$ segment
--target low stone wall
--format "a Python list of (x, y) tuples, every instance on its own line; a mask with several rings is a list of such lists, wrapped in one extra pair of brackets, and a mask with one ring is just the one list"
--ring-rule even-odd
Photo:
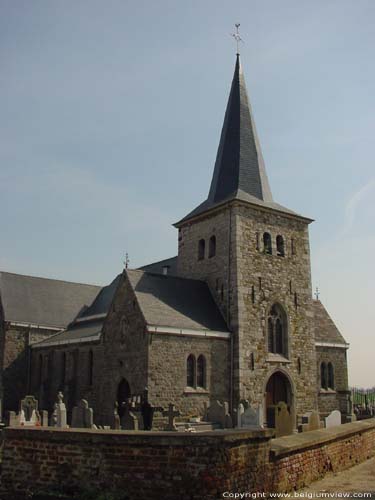
[(273, 430), (247, 431), (236, 430), (194, 434), (167, 432), (133, 432), (30, 428), (8, 428), (3, 431), (4, 439), (1, 484), (1, 491), (20, 493), (44, 491), (54, 488), (64, 491), (80, 488), (107, 490), (118, 489), (127, 494), (130, 500), (146, 499), (150, 500), (203, 499), (216, 500), (221, 493), (234, 487), (245, 490), (252, 489), (263, 490), (263, 479), (267, 475), (270, 445)]
[(267, 487), (271, 490), (284, 492), (300, 489), (321, 478), (329, 472), (336, 472), (344, 470), (375, 455), (375, 419), (345, 424), (341, 426), (324, 429), (293, 435), (272, 440), (270, 462), (272, 470), (272, 480)]
[(29, 428), (8, 428), (3, 431), (3, 450), (1, 484), (1, 491), (25, 493), (51, 489), (62, 491), (78, 489), (122, 490), (130, 500), (149, 499), (180, 500), (217, 500), (225, 492), (268, 492), (289, 491), (303, 487), (320, 478), (330, 471), (338, 472), (375, 455), (375, 419), (371, 419), (326, 429), (274, 439), (272, 430), (255, 431), (245, 430), (218, 431), (206, 433), (140, 432)]

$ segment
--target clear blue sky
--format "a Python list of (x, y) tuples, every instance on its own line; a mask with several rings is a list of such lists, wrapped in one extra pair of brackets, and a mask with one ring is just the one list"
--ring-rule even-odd
[(375, 385), (373, 363), (375, 352), (374, 262), (375, 166), (374, 138), (375, 112), (375, 2), (371, 0), (247, 0), (232, 2), (217, 0), (192, 1), (0, 0), (0, 191), (1, 231), (0, 270), (105, 285), (122, 269), (126, 250), (133, 267), (177, 254), (177, 231), (171, 226), (207, 196), (235, 60), (235, 45), (230, 36), (235, 22), (241, 22), (243, 67), (275, 200), (317, 221), (311, 227), (313, 286), (320, 286), (321, 298), (350, 344), (350, 383), (365, 386)]

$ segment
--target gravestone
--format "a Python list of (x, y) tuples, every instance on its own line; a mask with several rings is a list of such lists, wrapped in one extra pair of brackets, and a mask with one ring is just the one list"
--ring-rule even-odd
[(220, 424), (222, 428), (232, 428), (233, 426), (232, 419), (229, 413), (229, 406), (227, 402), (221, 403), (215, 399), (211, 404), (207, 410), (207, 421)]
[(179, 411), (175, 409), (174, 405), (170, 403), (168, 407), (168, 410), (166, 410), (162, 412), (163, 416), (167, 416), (168, 418), (168, 423), (165, 429), (165, 430), (170, 431), (177, 431), (177, 428), (175, 422), (175, 417), (177, 417), (181, 415)]
[(245, 411), (244, 405), (241, 403), (240, 403), (237, 410), (237, 427), (242, 427), (242, 416)]
[(302, 423), (299, 427), (300, 432), (306, 432), (320, 429), (322, 426), (320, 419), (320, 417), (319, 412), (315, 411), (312, 411), (308, 412), (302, 416)]
[(93, 411), (91, 407), (90, 409), (86, 400), (83, 399), (79, 401), (77, 406), (73, 408), (72, 417), (72, 422), (71, 427), (76, 428), (93, 428)]
[(286, 403), (284, 402), (279, 402), (275, 408), (275, 429), (276, 437), (279, 437), (292, 434), (293, 432), (294, 426), (291, 413)]
[(61, 391), (59, 391), (57, 397), (57, 401), (54, 406), (54, 411), (52, 417), (52, 425), (59, 428), (66, 428), (67, 426), (67, 413), (65, 404), (63, 401), (64, 396), (63, 395)]
[(20, 403), (20, 412), (25, 412), (23, 413), (25, 420), (25, 422), (31, 421), (35, 421), (36, 415), (37, 410), (38, 412), (38, 402), (35, 398), (35, 397), (31, 395), (27, 395)]
[(124, 411), (120, 421), (121, 423), (121, 429), (126, 430), (139, 430), (139, 424), (137, 416), (133, 413), (132, 409), (136, 407), (134, 403), (132, 403), (131, 399), (128, 399), (126, 403), (123, 405)]
[(327, 428), (336, 426), (341, 425), (341, 412), (337, 410), (333, 410), (325, 419), (325, 427)]
[(115, 402), (114, 412), (113, 419), (113, 429), (118, 430), (122, 429), (121, 428), (121, 426), (120, 417), (118, 411), (118, 404), (119, 403)]
[(49, 419), (48, 412), (47, 410), (43, 410), (39, 413), (41, 413), (41, 423), (42, 427), (48, 427), (49, 423), (48, 422)]
[(243, 413), (241, 417), (241, 427), (246, 428), (263, 428), (263, 409), (259, 406), (249, 406)]

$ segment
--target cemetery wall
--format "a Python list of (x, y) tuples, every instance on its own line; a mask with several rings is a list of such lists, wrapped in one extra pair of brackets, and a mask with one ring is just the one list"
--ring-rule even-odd
[(62, 490), (76, 488), (99, 488), (103, 491), (118, 488), (127, 493), (130, 500), (142, 498), (173, 500), (180, 498), (216, 500), (226, 491), (276, 492), (291, 491), (307, 485), (331, 471), (338, 472), (367, 459), (375, 454), (375, 419), (274, 439), (272, 430), (236, 430), (208, 433), (128, 432), (81, 430), (8, 428), (3, 431), (4, 437), (1, 484), (1, 492), (26, 492), (50, 489), (56, 487)]
[(375, 455), (375, 419), (364, 421), (356, 422), (329, 428), (299, 434), (273, 440), (271, 447), (271, 461), (273, 472), (273, 480), (269, 486), (271, 491), (291, 491), (299, 489), (323, 477), (330, 472), (339, 472), (366, 460)]

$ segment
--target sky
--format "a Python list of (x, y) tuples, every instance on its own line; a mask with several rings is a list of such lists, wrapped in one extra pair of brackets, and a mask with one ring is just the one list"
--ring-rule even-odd
[(122, 269), (126, 251), (132, 268), (177, 254), (177, 234), (172, 225), (207, 197), (235, 62), (234, 23), (241, 23), (241, 57), (274, 200), (316, 221), (310, 226), (313, 288), (319, 286), (320, 298), (351, 346), (349, 352), (349, 384), (366, 387), (374, 386), (375, 331), (374, 282), (375, 154), (373, 133), (375, 128), (375, 2), (371, 0), (246, 0), (235, 1), (209, 0), (136, 0), (0, 0), (0, 270), (87, 283), (108, 284)]

